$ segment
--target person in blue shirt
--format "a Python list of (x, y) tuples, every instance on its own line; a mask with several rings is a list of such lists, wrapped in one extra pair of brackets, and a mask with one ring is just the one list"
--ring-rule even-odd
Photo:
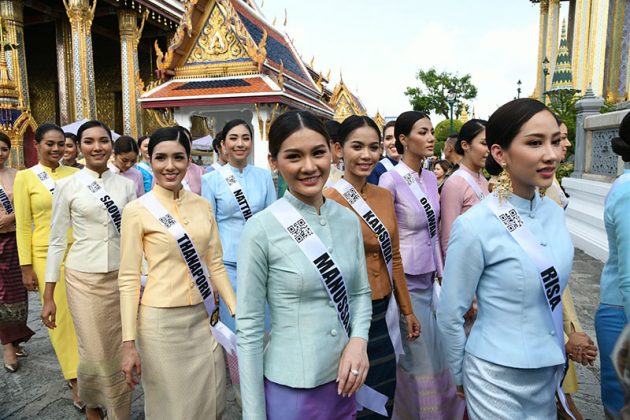
[[(572, 269), (573, 247), (565, 222), (563, 210), (548, 198), (542, 198), (536, 191), (551, 186), (560, 157), (560, 131), (553, 114), (539, 101), (525, 98), (508, 102), (493, 113), (487, 123), (486, 138), (490, 151), (485, 168), (493, 175), (501, 175), (495, 192), (455, 220), (449, 240), (440, 301), (437, 312), (437, 322), (461, 398), (465, 398), (470, 419), (556, 419), (555, 393), (563, 377), (565, 361), (562, 321), (556, 327), (547, 296), (555, 296), (554, 315), (558, 316), (557, 300), (567, 284)], [(541, 273), (528, 252), (507, 229), (529, 232), (527, 247), (541, 250), (553, 267), (555, 290), (551, 295), (543, 289)], [(478, 306), (477, 318), (467, 338), (464, 328), (464, 317), (476, 295)], [(492, 205), (511, 206), (509, 217), (499, 220)], [(582, 354), (568, 356), (582, 359)]]
[[(227, 163), (215, 170), (202, 176), (201, 193), (211, 204), (217, 223), (223, 251), (223, 261), (235, 291), (237, 286), (237, 257), (241, 234), (247, 220), (253, 215), (264, 209), (276, 200), (276, 193), (270, 171), (247, 164), (252, 149), (253, 135), (251, 127), (243, 120), (237, 119), (228, 122), (222, 130), (220, 150), (225, 150), (228, 157)], [(228, 354), (227, 357), (233, 386), (238, 397), (238, 387), (239, 381), (237, 360), (235, 355)], [(230, 315), (229, 309), (222, 300), (220, 306), (220, 317), (224, 324), (236, 333), (235, 319)]]
[(142, 173), (145, 194), (146, 193), (150, 192), (153, 186), (153, 173), (150, 162), (150, 158), (148, 154), (148, 147), (150, 136), (141, 136), (138, 140), (138, 146), (140, 150), (140, 160), (134, 167)]
[[(365, 381), (369, 367), (367, 344), (372, 308), (360, 222), (352, 211), (331, 200), (325, 200), (322, 191), (329, 174), (331, 154), (325, 128), (317, 116), (305, 111), (290, 111), (279, 116), (271, 126), (269, 134), (270, 162), (282, 175), (289, 187), (283, 198), (251, 218), (245, 226), (238, 255), (237, 322), (238, 350), (242, 398), (243, 418), (249, 420), (356, 419), (355, 393)], [(265, 310), (265, 302), (269, 304), (272, 332), (266, 349), (263, 342)], [(311, 260), (306, 249), (314, 245), (316, 255), (325, 247), (324, 253)], [(297, 213), (298, 220), (286, 228), (282, 223)], [(293, 211), (286, 217), (279, 216), (283, 209)]]
[[(608, 416), (617, 418), (624, 403), (624, 393), (616, 373), (610, 356), (621, 333), (630, 318), (630, 171), (627, 164), (624, 172), (613, 184), (606, 198), (604, 212), (604, 222), (608, 238), (609, 256), (602, 272), (600, 283), (600, 304), (595, 317), (595, 326), (598, 345), (600, 349), (601, 375), (601, 394), (605, 412)], [(619, 131), (620, 136), (611, 140), (613, 151), (620, 156), (624, 162), (630, 162), (630, 113), (623, 118)]]
[(377, 163), (371, 174), (367, 177), (367, 182), (376, 185), (380, 184), (379, 183), (380, 176), (395, 166), (399, 161), (401, 157), (396, 148), (395, 143), (395, 121), (390, 121), (383, 127), (383, 148), (385, 152), (385, 156)]

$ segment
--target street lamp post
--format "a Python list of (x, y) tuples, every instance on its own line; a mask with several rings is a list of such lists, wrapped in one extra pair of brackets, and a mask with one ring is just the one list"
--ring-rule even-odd
[(450, 109), (450, 134), (454, 134), (453, 110), (456, 99), (456, 92), (453, 90), (449, 90), (448, 94), (447, 95), (447, 101), (449, 105)]
[(542, 90), (541, 95), (543, 104), (544, 103), (546, 103), (546, 79), (549, 73), (549, 63), (550, 63), (547, 57), (545, 56), (542, 63), (543, 78), (542, 83)]
[(521, 87), (522, 83), (520, 79), (519, 79), (517, 83), (517, 99), (520, 99), (521, 89)]

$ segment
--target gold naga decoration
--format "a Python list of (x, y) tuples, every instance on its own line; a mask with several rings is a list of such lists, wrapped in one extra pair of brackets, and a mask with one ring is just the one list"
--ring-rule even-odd
[(255, 108), (259, 126), (259, 132), (262, 138), (268, 140), (269, 131), (272, 124), (278, 116), (284, 113), (288, 108), (288, 106), (275, 103), (271, 109), (271, 113), (267, 117), (266, 119), (263, 119), (260, 114), (260, 105), (256, 102)]
[(173, 116), (174, 112), (172, 108), (147, 108), (148, 113), (153, 117), (159, 126), (163, 128), (166, 127), (172, 127), (178, 125), (176, 121)]
[(232, 29), (238, 38), (245, 47), (252, 60), (257, 64), (259, 73), (261, 70), (267, 55), (266, 44), (268, 34), (264, 29), (262, 37), (258, 44), (255, 43), (239, 17), (230, 0), (217, 0), (218, 4), (224, 9), (227, 19)]
[(156, 52), (157, 60), (156, 59), (158, 79), (164, 81), (167, 76), (172, 74), (172, 66), (174, 57), (174, 53), (181, 45), (184, 42), (185, 36), (191, 37), (192, 33), (192, 11), (199, 0), (187, 0), (184, 4), (184, 11), (179, 24), (166, 53), (163, 53), (156, 39), (154, 46)]

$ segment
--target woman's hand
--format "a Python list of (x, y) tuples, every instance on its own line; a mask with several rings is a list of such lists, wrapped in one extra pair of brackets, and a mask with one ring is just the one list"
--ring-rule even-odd
[(421, 326), (420, 322), (415, 315), (413, 313), (404, 316), (407, 327), (407, 337), (408, 341), (413, 341), (419, 337), (421, 332)]
[(38, 291), (38, 281), (37, 276), (34, 271), (31, 265), (21, 265), (22, 276), (22, 280), (25, 287), (28, 291)]
[(591, 338), (585, 332), (573, 332), (568, 335), (569, 339), (565, 345), (566, 353), (570, 359), (585, 366), (587, 365), (592, 365), (597, 356), (597, 348)]
[(348, 342), (343, 352), (340, 360), (337, 379), (338, 385), (338, 394), (348, 398), (361, 387), (366, 379), (369, 367), (369, 362), (367, 354), (367, 341), (361, 338), (353, 337)]
[(464, 319), (467, 321), (474, 321), (478, 312), (477, 300), (476, 295), (469, 309), (464, 315)]
[(45, 297), (41, 312), (41, 319), (44, 325), (50, 329), (56, 328), (56, 306), (53, 298), (49, 298)]
[(135, 386), (140, 383), (141, 369), (141, 363), (140, 358), (135, 346), (135, 341), (123, 341), (122, 358), (122, 366), (125, 377), (125, 381), (129, 387), (133, 390)]
[(463, 400), (465, 399), (465, 395), (463, 386), (462, 385), (458, 385), (456, 388), (456, 393), (459, 398)]

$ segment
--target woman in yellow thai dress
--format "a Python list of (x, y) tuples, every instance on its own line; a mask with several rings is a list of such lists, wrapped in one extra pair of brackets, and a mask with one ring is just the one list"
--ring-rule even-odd
[[(56, 181), (74, 174), (79, 169), (60, 165), (59, 161), (63, 155), (65, 144), (64, 131), (54, 124), (41, 124), (35, 132), (35, 141), (39, 156), (39, 163), (31, 168), (19, 171), (16, 175), (14, 186), (14, 202), (18, 251), (24, 285), (30, 291), (39, 291), (42, 302), (45, 285), (45, 274), (52, 209), (52, 201)], [(48, 330), (52, 345), (57, 356), (64, 378), (68, 380), (73, 392), (73, 402), (76, 408), (82, 410), (85, 405), (79, 400), (76, 383), (78, 360), (78, 348), (76, 335), (67, 304), (65, 283), (62, 279), (55, 291), (55, 300), (57, 304), (57, 320), (62, 326), (54, 330)], [(72, 241), (71, 232), (69, 232), (69, 246)]]

